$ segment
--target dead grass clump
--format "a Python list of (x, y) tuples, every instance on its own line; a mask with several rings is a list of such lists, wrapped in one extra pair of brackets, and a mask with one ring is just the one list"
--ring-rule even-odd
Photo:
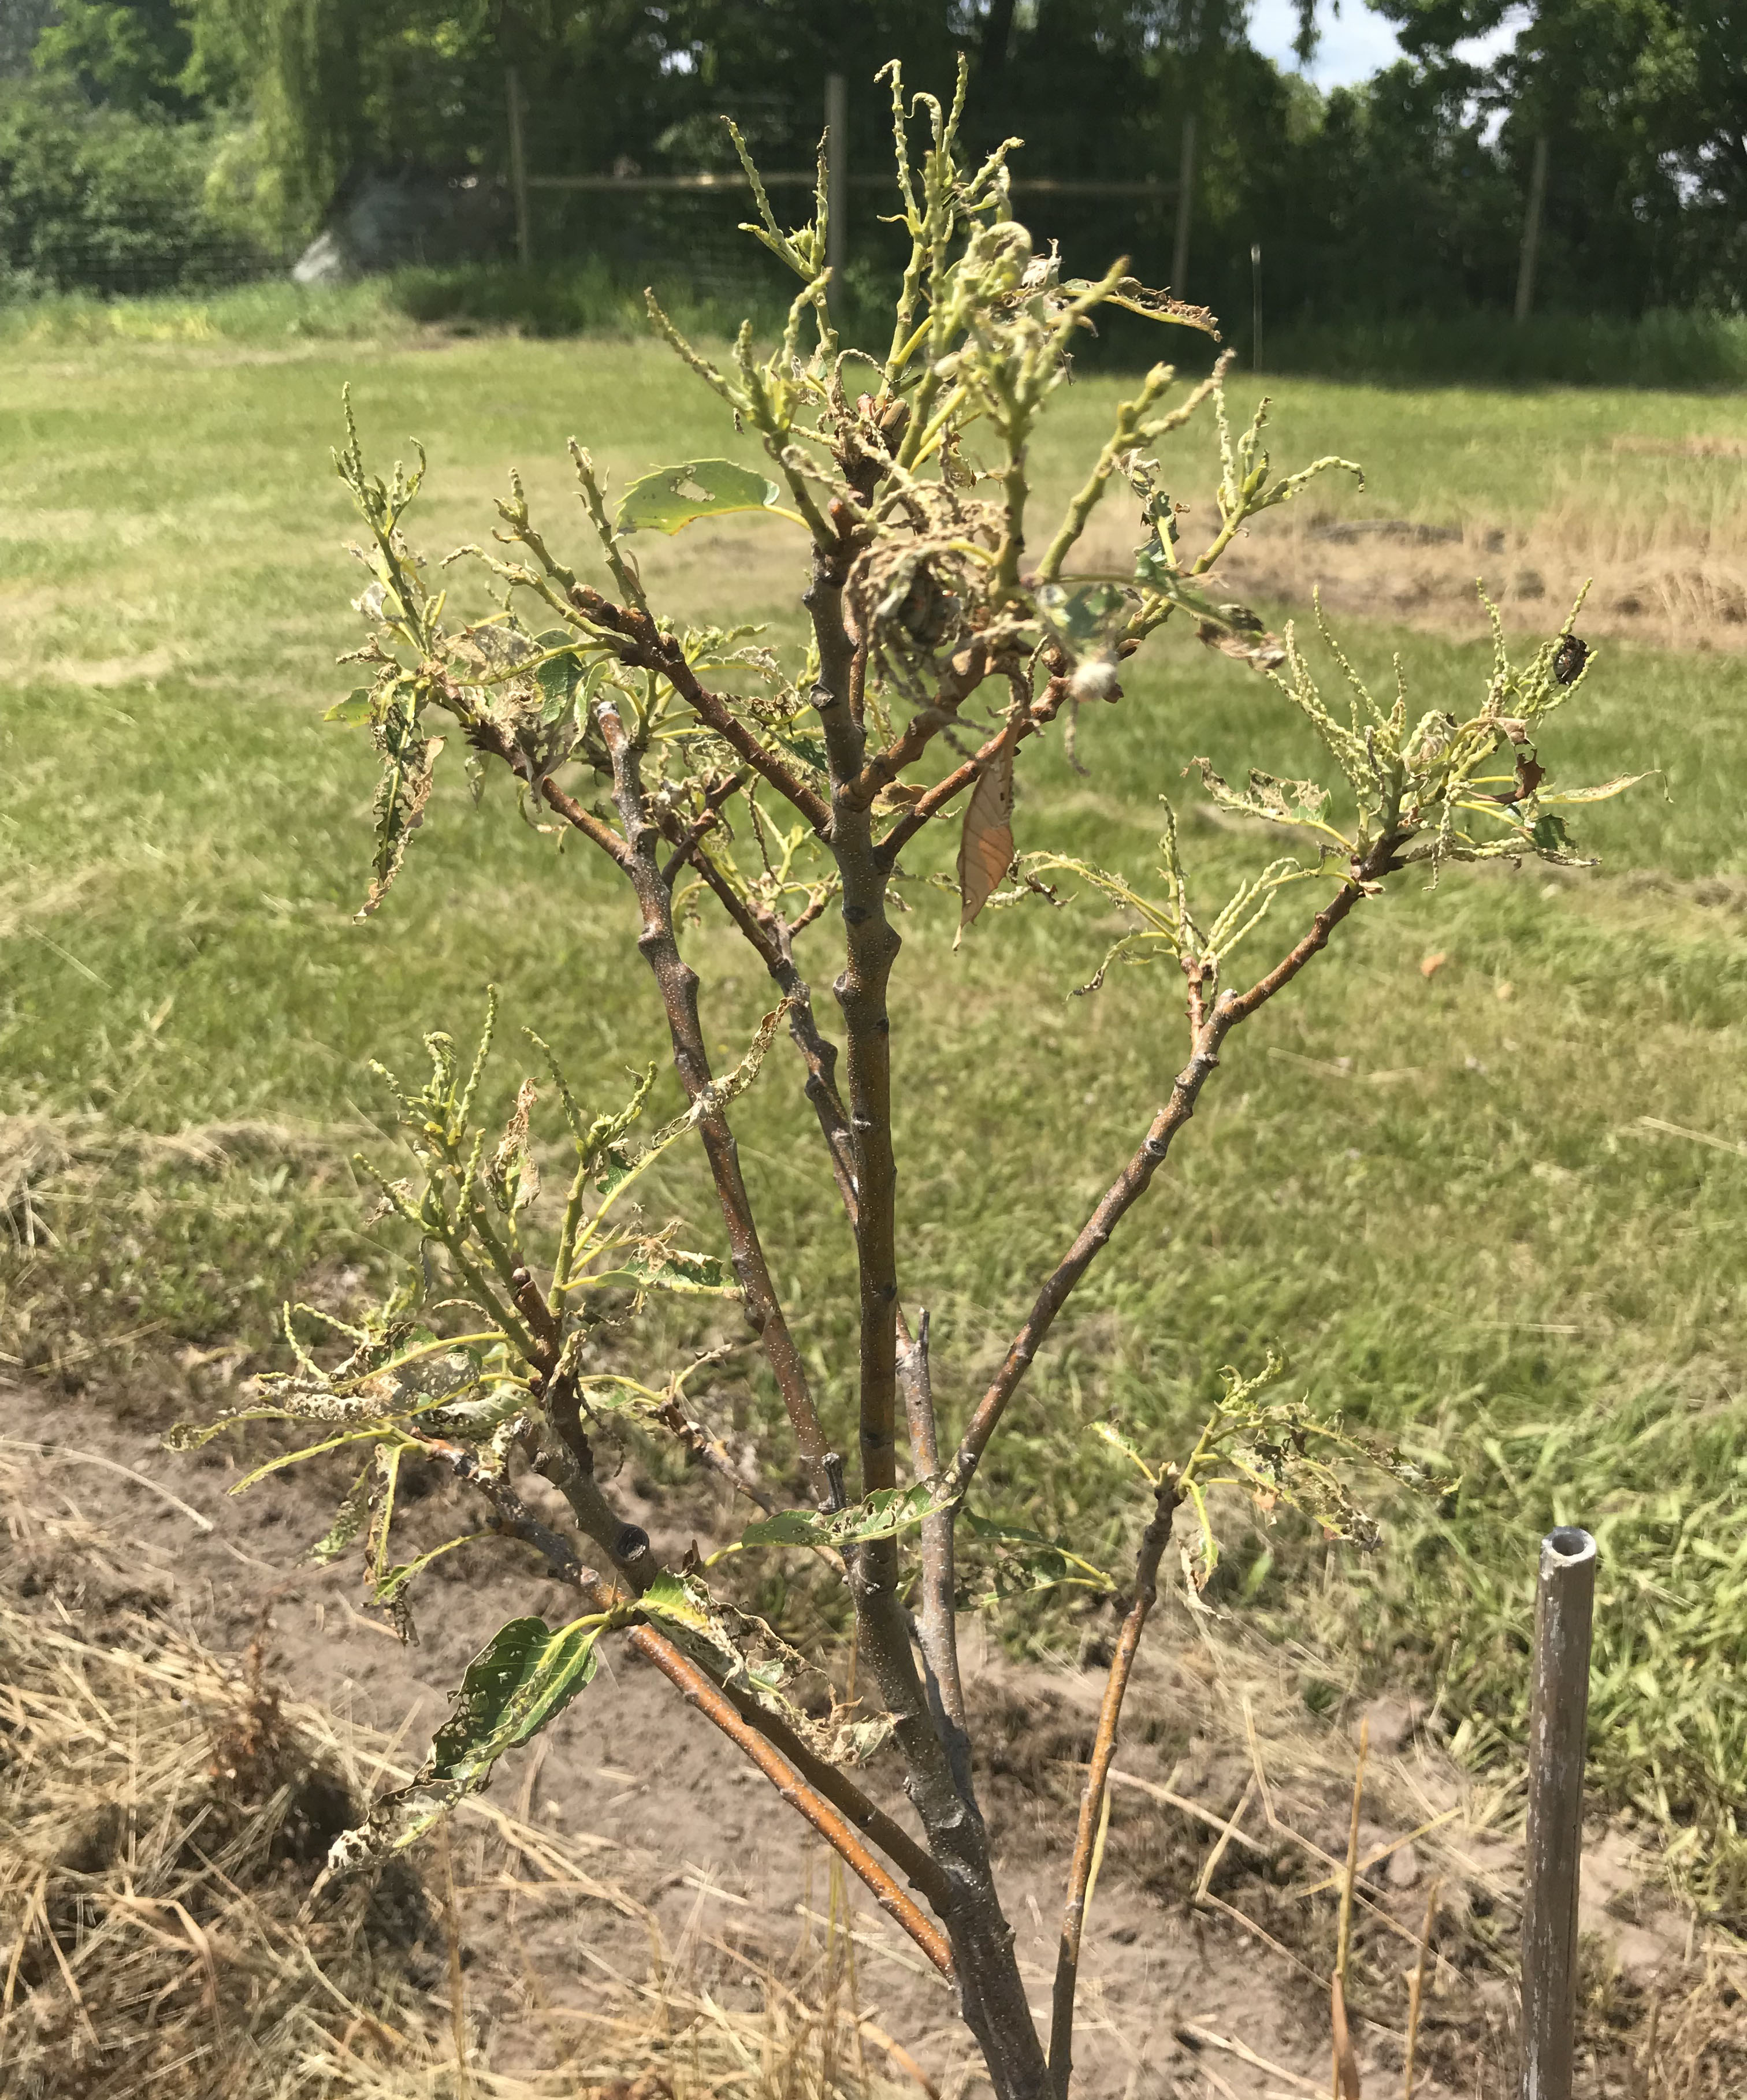
[(336, 2034), (357, 2046), (402, 2049), (422, 2020), (415, 1997), (430, 1912), (416, 1878), (406, 1870), (342, 1891), (316, 1922), (299, 1916), (330, 1840), (355, 1817), (359, 1779), (283, 1713), (255, 1667), (240, 1680), (185, 1643), (165, 1642), (153, 1653), (99, 1646), (4, 1604), (0, 1611), (0, 2087), (19, 2100), (273, 2100), (312, 2092), (305, 2062)]
[[(424, 1882), (411, 1859), (394, 1861), (374, 1880), (316, 1886), (331, 1838), (357, 1820), (374, 1786), (406, 1782), (387, 1739), (282, 1697), (261, 1639), (236, 1669), (164, 1623), (162, 1588), (77, 1514), (55, 1515), (46, 1470), (0, 1459), (0, 1534), (9, 1586), (0, 1596), (0, 2090), (8, 2100), (891, 2100), (887, 2066), (909, 2071), (902, 2050), (858, 2010), (849, 1926), (811, 1939), (787, 1963), (691, 1931), (667, 1954), (652, 1913), (585, 1866), (573, 1846), (480, 1798), (454, 1819), (455, 1870)], [(641, 1977), (621, 1976), (598, 1951), (609, 1913), (628, 1922)]]

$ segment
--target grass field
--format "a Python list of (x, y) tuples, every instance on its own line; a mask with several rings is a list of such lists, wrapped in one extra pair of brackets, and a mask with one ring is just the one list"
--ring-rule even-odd
[[(1747, 658), (1610, 647), (1541, 755), (1571, 779), (1656, 767), (1661, 777), (1588, 818), (1599, 872), (1462, 875), (1394, 893), (1235, 1043), (1170, 1172), (1091, 1277), (1039, 1367), (987, 1492), (1051, 1530), (1117, 1500), (1086, 1425), (1109, 1407), (1161, 1434), (1187, 1424), (1226, 1361), (1253, 1364), (1276, 1342), (1319, 1401), (1462, 1471), (1453, 1512), (1403, 1508), (1375, 1558), (1316, 1577), (1323, 1549), (1289, 1538), (1235, 1555), (1232, 1583), (1285, 1635), (1312, 1705), (1376, 1681), (1436, 1683), (1477, 1756), (1520, 1724), (1533, 1542), (1550, 1520), (1590, 1523), (1606, 1555), (1594, 1711), (1597, 1771), (1612, 1797), (1667, 1826), (1687, 1870), (1738, 1919), (1747, 1912), (1747, 1829), (1734, 1828), (1747, 1753), (1747, 1293), (1739, 1252), (1747, 1222)], [(12, 1113), (5, 1350), (47, 1371), (124, 1384), (144, 1359), (268, 1341), (272, 1305), (310, 1267), (369, 1253), (343, 1154), (383, 1113), (366, 1059), (409, 1065), (426, 1028), (471, 1029), (489, 978), (604, 1100), (625, 1064), (661, 1056), (664, 1030), (626, 955), (630, 915), (608, 873), (523, 827), (498, 788), (473, 813), (456, 777), (440, 794), (389, 907), (361, 926), (373, 763), (361, 735), (317, 719), (352, 681), (332, 660), (356, 638), (345, 503), (328, 461), (344, 379), (378, 459), (422, 437), (432, 465), (419, 540), (436, 554), (484, 534), (506, 465), (519, 465), (559, 544), (578, 545), (561, 448), (574, 430), (616, 474), (737, 447), (699, 389), (660, 354), (624, 342), (14, 341), (0, 349), (0, 633), (6, 636), (0, 1107)], [(953, 957), (949, 901), (921, 889), (898, 970), (908, 1297), (931, 1306), (949, 1406), (1005, 1343), (1046, 1267), (1146, 1125), (1179, 1040), (1170, 986), (1152, 973), (1121, 973), (1095, 1000), (1069, 1001), (1108, 937), (1090, 906), (995, 915)], [(1677, 510), (1738, 517), (1747, 408), (1740, 397), (1382, 390), (1287, 379), (1276, 385), (1276, 461), (1337, 451), (1366, 463), (1368, 489), (1318, 495), (1332, 515), (1517, 522), (1560, 504), (1658, 526)], [(1177, 639), (1081, 729), (1082, 780), (1053, 748), (1029, 771), (1015, 822), (1020, 845), (1086, 852), (1143, 874), (1163, 792), (1191, 756), (1301, 771), (1312, 756), (1286, 702), (1243, 668)], [(805, 1345), (840, 1367), (849, 1253), (828, 1179), (789, 1140), (792, 1074), (772, 1069), (739, 1117), (779, 1276), (820, 1280), (792, 1313)], [(690, 613), (771, 620), (787, 642), (795, 544), (779, 523), (733, 521), (651, 551), (644, 569)], [(1417, 705), (1473, 710), (1489, 666), (1478, 613), (1472, 641), (1360, 624), (1344, 638), (1369, 673), (1403, 651)], [(1067, 396), (1036, 475), (1047, 493), (1102, 437), (1118, 383), (1086, 379)], [(1255, 840), (1189, 818), (1185, 835), (1208, 895), (1258, 857)], [(722, 1043), (739, 1043), (768, 989), (740, 968), (705, 1017)], [(707, 1227), (701, 1181), (682, 1166), (661, 1195)], [(1180, 486), (1205, 505), (1207, 446), (1194, 439)], [(1119, 1520), (1088, 1543), (1117, 1555)]]

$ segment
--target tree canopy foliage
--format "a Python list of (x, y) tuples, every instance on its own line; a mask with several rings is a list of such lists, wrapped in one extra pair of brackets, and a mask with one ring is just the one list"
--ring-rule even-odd
[[(1747, 220), (1747, 12), (1741, 0), (1537, 0), (1513, 46), (1481, 63), (1472, 44), (1504, 21), (1510, 0), (1370, 0), (1395, 26), (1405, 55), (1367, 84), (1321, 93), (1254, 48), (1243, 0), (21, 0), (0, 51), (0, 174), (11, 265), (55, 276), (25, 223), (41, 210), (14, 177), (20, 126), (127, 132), (196, 126), (206, 142), (206, 207), (281, 250), (308, 235), (360, 173), (413, 170), (498, 181), (509, 166), (508, 71), (520, 77), (529, 166), (543, 175), (728, 170), (733, 157), (720, 117), (729, 112), (767, 167), (810, 166), (829, 73), (847, 77), (851, 163), (870, 165), (884, 123), (872, 74), (895, 51), (918, 78), (944, 79), (962, 51), (972, 65), (966, 135), (986, 149), (1010, 130), (1024, 137), (1028, 171), (1062, 180), (1152, 181), (1157, 194), (1120, 207), (1116, 232), (1155, 276), (1170, 259), (1183, 121), (1195, 113), (1198, 144), (1188, 293), (1234, 311), (1247, 304), (1249, 245), (1262, 240), (1275, 313), (1431, 312), (1510, 303), (1534, 141), (1546, 139), (1550, 172), (1541, 275), (1543, 302), (1565, 311), (1630, 313), (1669, 305), (1738, 308)], [(1063, 196), (1040, 218), (1070, 255), (1090, 233), (1091, 206)], [(884, 254), (874, 199), (856, 191), (851, 252), (877, 271)], [(590, 226), (559, 215), (556, 249), (573, 253)], [(1303, 0), (1303, 52), (1320, 29), (1316, 0)], [(162, 160), (163, 140), (129, 149)]]

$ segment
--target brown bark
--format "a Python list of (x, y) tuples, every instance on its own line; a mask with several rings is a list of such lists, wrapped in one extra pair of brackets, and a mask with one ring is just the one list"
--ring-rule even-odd
[[(845, 795), (861, 775), (866, 736), (851, 706), (856, 649), (844, 623), (842, 589), (850, 549), (816, 549), (812, 580), (805, 598), (817, 642), (820, 669), (813, 698), (824, 727), (834, 792), (829, 843), (841, 880), (847, 962), (835, 988), (844, 1018), (851, 1124), (856, 1151), (860, 1290), (860, 1442), (864, 1493), (896, 1485), (898, 1289), (896, 1264), (896, 1164), (891, 1140), (890, 1038), (886, 989), (900, 943), (885, 909), (891, 863), (875, 851), (869, 811)], [(952, 1893), (946, 1912), (965, 2017), (981, 2046), (999, 2100), (1047, 2100), (1047, 2070), (992, 1873), (985, 1829), (973, 1799), (964, 1798), (922, 1686), (900, 1596), (896, 1541), (866, 1541), (847, 1558), (860, 1652), (890, 1716), (907, 1769), (907, 1788)]]
[[(668, 1021), (674, 1065), (689, 1102), (696, 1104), (711, 1085), (712, 1072), (698, 1013), (698, 977), (680, 955), (673, 925), (671, 895), (658, 864), (659, 830), (644, 810), (638, 757), (615, 709), (607, 704), (599, 712), (613, 766), (614, 795), (629, 851), (626, 866), (643, 922), (637, 945), (657, 984)], [(739, 1162), (737, 1148), (724, 1112), (712, 1106), (700, 1118), (699, 1129), (727, 1229), (731, 1257), (749, 1325), (758, 1334), (802, 1451), (816, 1472), (828, 1448), (806, 1373), (773, 1286)]]

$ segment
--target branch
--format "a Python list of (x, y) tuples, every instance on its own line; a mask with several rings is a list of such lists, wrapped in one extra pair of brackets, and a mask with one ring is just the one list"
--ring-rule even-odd
[(646, 1625), (632, 1630), (627, 1644), (649, 1661), (681, 1692), (683, 1696), (732, 1740), (773, 1785), (780, 1796), (815, 1829), (860, 1878), (882, 1908), (900, 1926), (944, 1975), (954, 1977), (953, 1954), (945, 1935), (923, 1914), (827, 1799), (812, 1788), (763, 1732), (737, 1711), (722, 1689), (666, 1639)]
[(1049, 2066), (1057, 2100), (1067, 2100), (1071, 2072), (1073, 2033), (1079, 1953), (1109, 1773), (1116, 1751), (1119, 1718), (1144, 1626), (1157, 1598), (1157, 1568), (1169, 1539), (1180, 1494), (1175, 1476), (1169, 1472), (1156, 1490), (1156, 1507), (1138, 1550), (1135, 1597), (1122, 1626), (1104, 1692), (1080, 1809), (1075, 1848), (1070, 1868), (1053, 1993)]
[(878, 794), (924, 752), (939, 731), (956, 717), (963, 703), (983, 682), (990, 667), (987, 651), (979, 640), (955, 655), (931, 705), (918, 710), (893, 742), (863, 767), (856, 779), (844, 786), (835, 797), (838, 808), (869, 809)]
[[(834, 800), (829, 841), (841, 879), (847, 964), (834, 988), (845, 1019), (851, 1129), (855, 1143), (860, 1298), (860, 1443), (864, 1493), (896, 1485), (898, 1295), (896, 1262), (896, 1170), (891, 1127), (891, 1050), (886, 988), (900, 941), (886, 912), (890, 866), (874, 849), (869, 811), (841, 799), (863, 766), (866, 736), (851, 706), (856, 650), (843, 622), (843, 588), (851, 549), (843, 542), (834, 550), (815, 547), (812, 579), (804, 600), (812, 620), (820, 668), (813, 696), (825, 735)], [(992, 1873), (986, 1830), (974, 1800), (963, 1793), (921, 1683), (901, 1597), (897, 1542), (891, 1538), (862, 1542), (847, 1559), (860, 1649), (888, 1714), (907, 1769), (907, 1787), (951, 1891), (949, 1925), (965, 2016), (982, 2046), (998, 2091), (1033, 2093), (1041, 2090), (1043, 2062)]]
[[(657, 982), (668, 1021), (675, 1066), (689, 1103), (697, 1103), (711, 1087), (712, 1072), (699, 1017), (697, 975), (681, 957), (674, 929), (671, 894), (661, 878), (655, 850), (661, 834), (644, 810), (639, 757), (611, 701), (600, 704), (597, 714), (613, 768), (614, 796), (626, 836), (626, 867), (644, 923), (637, 943)], [(728, 1232), (732, 1260), (749, 1323), (759, 1336), (803, 1454), (816, 1471), (828, 1447), (803, 1365), (772, 1285), (726, 1114), (713, 1105), (701, 1118), (698, 1126)]]
[[(628, 1643), (651, 1661), (771, 1778), (789, 1802), (859, 1874), (885, 1908), (949, 1977), (953, 1972), (948, 1943), (860, 1843), (847, 1824), (851, 1824), (885, 1851), (937, 1911), (944, 1912), (952, 1891), (943, 1871), (903, 1829), (861, 1793), (847, 1775), (816, 1755), (781, 1719), (744, 1694), (722, 1688), (652, 1626), (632, 1628)], [(508, 1483), (483, 1471), (473, 1450), (438, 1437), (421, 1437), (421, 1445), (483, 1494), (492, 1509), (493, 1531), (529, 1545), (542, 1555), (554, 1577), (577, 1591), (590, 1610), (604, 1610), (621, 1599), (582, 1563), (568, 1540), (535, 1516)], [(803, 1796), (819, 1796), (811, 1806)]]
[(664, 827), (664, 835), (676, 838), (675, 849), (661, 871), (661, 880), (670, 891), (683, 867), (690, 860), (699, 841), (718, 824), (722, 807), (745, 786), (748, 775), (742, 772), (728, 776), (705, 792), (704, 807), (697, 818), (681, 833)]
[(668, 867), (672, 870), (683, 852), (789, 1001), (789, 1035), (805, 1062), (808, 1074), (805, 1091), (814, 1108), (831, 1157), (834, 1174), (852, 1231), (857, 1222), (857, 1195), (853, 1138), (834, 1080), (838, 1048), (820, 1032), (812, 1009), (811, 990), (793, 960), (792, 931), (774, 911), (759, 909), (740, 894), (707, 854), (699, 851), (700, 839), (692, 838), (676, 851)]
[[(556, 814), (596, 845), (621, 869), (629, 871), (630, 850), (613, 831), (563, 789), (547, 774), (529, 783)], [(466, 735), (475, 748), (498, 757), (519, 779), (528, 780), (515, 744), (498, 725), (482, 714), (467, 721)]]
[(677, 638), (660, 633), (652, 618), (640, 609), (617, 607), (590, 587), (577, 585), (570, 594), (574, 605), (589, 621), (621, 638), (621, 660), (665, 678), (701, 721), (774, 788), (821, 836), (829, 828), (829, 811), (821, 797), (780, 757), (757, 739), (733, 711), (727, 699), (705, 688), (688, 662)]
[(1243, 995), (1221, 994), (1193, 1036), (1191, 1057), (1176, 1077), (1168, 1101), (1157, 1114), (1144, 1140), (1098, 1205), (1068, 1252), (1042, 1285), (1030, 1313), (968, 1423), (949, 1471), (953, 1498), (961, 1500), (1004, 1410), (1064, 1304), (1122, 1218), (1145, 1192), (1167, 1155), (1173, 1140), (1193, 1114), (1201, 1091), (1218, 1062), (1218, 1051), (1227, 1035), (1297, 975), (1365, 893), (1392, 865), (1395, 840), (1386, 836), (1351, 872), (1337, 894), (1317, 913), (1310, 930), (1273, 970)]
[[(935, 1727), (947, 1748), (962, 1793), (971, 1798), (969, 1743), (957, 1641), (954, 1550), (955, 1507), (949, 1505), (934, 1510), (922, 1520), (921, 1541), (923, 1560), (919, 1635)], [(914, 1339), (904, 1333), (898, 1363), (915, 1469), (922, 1477), (931, 1477), (939, 1471), (940, 1460), (929, 1355), (930, 1319), (926, 1308), (920, 1313)]]
[(1059, 674), (1051, 676), (1044, 690), (1016, 719), (1011, 717), (974, 756), (933, 787), (896, 822), (876, 845), (876, 858), (883, 868), (891, 869), (904, 845), (964, 791), (971, 787), (1005, 743), (1011, 748), (1052, 721), (1068, 695), (1068, 677)]

